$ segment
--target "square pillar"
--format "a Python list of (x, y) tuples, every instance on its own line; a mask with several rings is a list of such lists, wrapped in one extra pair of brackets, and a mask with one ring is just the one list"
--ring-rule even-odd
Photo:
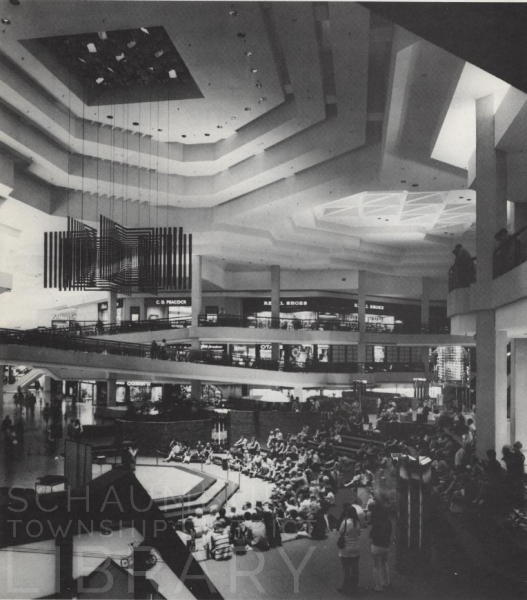
[(477, 453), (480, 458), (485, 458), (487, 449), (494, 449), (499, 454), (503, 445), (508, 443), (507, 422), (507, 336), (505, 331), (495, 331), (495, 314), (493, 310), (477, 311), (477, 363), (478, 367), (476, 393), (476, 423), (477, 427), (476, 446)]
[(117, 321), (117, 292), (111, 290), (108, 294), (108, 324), (115, 324)]
[(477, 287), (482, 292), (479, 296), (484, 297), (492, 282), (493, 264), (494, 238), (495, 233), (507, 224), (507, 193), (506, 154), (495, 149), (495, 134), (494, 97), (492, 94), (476, 101), (476, 176), (477, 188), (476, 221)]
[(527, 386), (527, 339), (512, 339), (511, 346), (511, 371), (510, 375), (511, 389), (511, 405), (510, 409), (511, 437), (510, 442), (521, 441), (525, 447), (527, 444), (527, 398), (526, 394)]
[(359, 270), (358, 277), (358, 303), (357, 301), (358, 311), (359, 341), (358, 346), (358, 363), (366, 363), (366, 344), (365, 340), (366, 328), (366, 272), (362, 270)]
[(430, 297), (431, 278), (426, 277), (422, 279), (421, 309), (421, 331), (428, 332), (429, 328)]
[(192, 255), (192, 281), (191, 294), (192, 310), (191, 325), (193, 328), (198, 327), (198, 321), (202, 308), (202, 257), (199, 255)]
[[(272, 328), (280, 328), (280, 266), (274, 264), (271, 268), (271, 306)], [(277, 361), (280, 359), (280, 347), (278, 343), (272, 343), (271, 350), (271, 354), (272, 360)]]
[(116, 382), (116, 378), (117, 378), (115, 374), (109, 374), (109, 377), (107, 381), (107, 406), (111, 407), (112, 406), (116, 406), (116, 389), (117, 387)]

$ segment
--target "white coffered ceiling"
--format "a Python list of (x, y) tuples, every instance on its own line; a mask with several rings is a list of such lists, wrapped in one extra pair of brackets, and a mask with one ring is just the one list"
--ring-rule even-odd
[[(279, 264), (286, 269), (363, 269), (396, 275), (446, 277), (453, 245), (460, 241), (471, 247), (475, 218), (476, 192), (469, 190), (467, 150), (474, 147), (474, 127), (467, 127), (464, 150), (448, 153), (453, 128), (458, 128), (461, 102), (474, 101), (467, 89), (478, 85), (487, 92), (506, 93), (505, 84), (485, 74), (483, 83), (460, 59), (375, 16), (364, 6), (348, 2), (221, 2), (25, 0), (18, 7), (1, 0), (1, 17), (9, 19), (0, 36), (0, 144), (18, 163), (12, 197), (29, 203), (29, 181), (44, 187), (49, 194), (46, 211), (53, 215), (74, 215), (94, 222), (101, 211), (130, 226), (178, 223), (194, 234), (194, 248), (208, 260), (234, 266)], [(69, 88), (62, 76), (25, 48), (23, 40), (163, 25), (204, 96), (198, 99), (87, 106)]]

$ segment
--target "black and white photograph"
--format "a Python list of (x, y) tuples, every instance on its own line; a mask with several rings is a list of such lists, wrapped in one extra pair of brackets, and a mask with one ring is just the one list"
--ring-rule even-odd
[(527, 111), (527, 2), (413, 2), (170, 0), (0, 0), (0, 600), (39, 599), (294, 600), (525, 600), (527, 596), (527, 211)]

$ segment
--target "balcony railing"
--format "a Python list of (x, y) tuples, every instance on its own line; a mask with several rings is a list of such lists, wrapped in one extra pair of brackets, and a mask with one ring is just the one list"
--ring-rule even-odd
[(502, 243), (499, 247), (494, 250), (493, 257), (493, 278), (495, 279), (506, 273), (524, 262), (527, 258), (526, 253), (525, 246), (527, 235), (527, 225), (517, 232), (509, 236), (507, 240)]
[[(198, 320), (198, 327), (224, 327), (291, 330), (310, 331), (332, 331), (355, 332), (359, 330), (357, 321), (339, 320), (280, 318), (269, 318), (235, 315), (199, 315)], [(91, 321), (73, 321), (69, 327), (57, 328), (38, 327), (38, 332), (56, 335), (64, 335), (88, 337), (94, 337), (104, 335), (167, 330), (174, 329), (182, 329), (191, 327), (191, 318), (174, 317), (169, 318), (135, 321), (123, 321), (119, 323), (106, 323)], [(409, 328), (400, 322), (393, 325), (379, 323), (366, 323), (365, 330), (369, 333), (449, 333), (449, 322), (433, 328)]]
[(198, 325), (201, 327), (229, 327), (288, 330), (306, 330), (313, 331), (317, 330), (328, 331), (358, 331), (358, 322), (346, 320), (303, 319), (293, 318), (282, 318), (247, 316), (219, 314), (217, 315), (200, 315), (198, 319)]
[(76, 352), (123, 356), (180, 362), (199, 363), (211, 365), (292, 372), (317, 373), (357, 373), (380, 372), (416, 372), (424, 371), (424, 363), (360, 363), (356, 362), (332, 363), (315, 360), (309, 360), (304, 362), (280, 361), (270, 359), (254, 358), (232, 356), (226, 353), (216, 353), (206, 350), (182, 350), (169, 347), (158, 347), (153, 357), (151, 353), (151, 346), (147, 344), (138, 344), (55, 334), (33, 330), (18, 330), (0, 329), (0, 344), (49, 348)]

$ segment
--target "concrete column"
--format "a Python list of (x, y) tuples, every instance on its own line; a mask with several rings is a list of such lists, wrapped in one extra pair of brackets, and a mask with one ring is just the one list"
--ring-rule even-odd
[(480, 291), (479, 297), (485, 297), (492, 281), (492, 268), (494, 245), (493, 238), (496, 232), (507, 224), (506, 160), (506, 154), (495, 149), (494, 96), (490, 95), (476, 101), (476, 162), (477, 188), (476, 221), (477, 286)]
[(431, 278), (425, 277), (422, 280), (421, 307), (421, 329), (427, 331), (429, 326), (430, 299)]
[[(280, 266), (274, 264), (271, 268), (271, 314), (273, 321), (273, 327), (279, 327), (280, 309)], [(272, 360), (278, 361), (280, 358), (280, 349), (278, 343), (272, 343)]]
[(202, 309), (202, 257), (199, 255), (192, 255), (192, 287), (191, 292), (192, 312), (191, 323), (192, 327), (198, 327), (198, 319)]
[(477, 344), (476, 348), (478, 368), (476, 390), (476, 399), (477, 453), (480, 458), (484, 458), (487, 449), (495, 449), (499, 456), (503, 444), (508, 443), (507, 428), (507, 340), (506, 331), (495, 331), (495, 314), (493, 310), (477, 311)]
[[(197, 403), (201, 402), (201, 396), (202, 384), (201, 380), (191, 380), (191, 399)], [(191, 350), (196, 350), (196, 351), (201, 349), (201, 343), (199, 338), (195, 337), (190, 339), (190, 346)], [(192, 314), (194, 319), (194, 311)]]
[(117, 377), (116, 374), (110, 373), (107, 382), (107, 407), (116, 406), (116, 387), (117, 389), (116, 381)]
[(202, 384), (201, 380), (192, 380), (191, 383), (191, 396), (192, 400), (196, 403), (200, 403), (201, 401), (202, 388)]
[(527, 447), (527, 396), (526, 392), (527, 388), (527, 339), (512, 339), (511, 346), (511, 372), (510, 376), (511, 388), (511, 404), (510, 411), (511, 437), (510, 442), (521, 441)]
[(117, 292), (111, 291), (108, 294), (108, 323), (113, 324), (117, 322)]
[(43, 399), (43, 405), (45, 406), (46, 403), (51, 403), (51, 377), (45, 374), (44, 378), (43, 391), (42, 389)]
[(366, 362), (366, 344), (365, 340), (366, 328), (366, 271), (360, 270), (358, 274), (358, 318), (359, 332), (358, 355), (358, 362), (362, 363)]
[(511, 216), (512, 226), (513, 231), (515, 232), (527, 225), (527, 203), (523, 202), (513, 202), (512, 205), (512, 212)]

